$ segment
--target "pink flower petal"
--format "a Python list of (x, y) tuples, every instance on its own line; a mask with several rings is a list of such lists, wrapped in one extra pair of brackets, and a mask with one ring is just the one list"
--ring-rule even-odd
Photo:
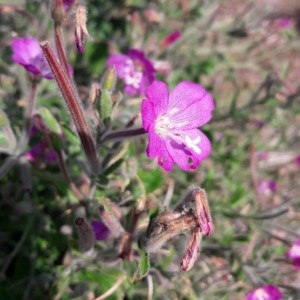
[(173, 160), (169, 154), (166, 147), (165, 141), (160, 138), (155, 132), (153, 128), (149, 130), (149, 140), (147, 150), (146, 150), (148, 157), (152, 158), (157, 157), (158, 164), (162, 167), (167, 171), (170, 171), (173, 167)]
[(175, 124), (180, 125), (181, 123), (181, 128), (185, 130), (199, 127), (207, 123), (212, 117), (212, 109), (207, 109), (207, 103), (211, 103), (212, 102), (212, 98), (210, 94), (206, 94), (204, 98), (200, 101), (196, 101), (194, 102), (183, 110), (178, 110), (178, 113), (176, 113), (172, 116), (172, 120)]
[(53, 79), (53, 75), (49, 66), (44, 57), (38, 41), (33, 38), (14, 38), (11, 45), (13, 52), (12, 59), (17, 63), (21, 65), (29, 72), (33, 74), (38, 77), (42, 77), (48, 79)]
[(35, 57), (40, 55), (41, 54), (41, 50), (38, 41), (32, 38), (16, 38), (12, 40), (13, 58), (14, 61), (20, 64), (30, 64)]
[(182, 111), (195, 102), (203, 101), (202, 109), (209, 111), (211, 111), (215, 108), (212, 97), (207, 95), (209, 95), (203, 87), (195, 83), (190, 82), (186, 81), (183, 81), (175, 87), (171, 93), (170, 93), (168, 110), (172, 110), (174, 108), (178, 109)]
[[(192, 170), (197, 168), (202, 160), (206, 159), (210, 155), (211, 151), (211, 144), (209, 140), (201, 131), (196, 129), (190, 130), (185, 132), (186, 136), (191, 142), (196, 141), (200, 139), (199, 144), (194, 144), (194, 148), (187, 148), (186, 145), (180, 144), (175, 141), (168, 139), (166, 142), (168, 152), (175, 163), (182, 169), (186, 171)], [(199, 150), (201, 151), (199, 154)]]
[(166, 84), (160, 81), (154, 81), (146, 90), (145, 92), (147, 99), (148, 102), (152, 104), (153, 110), (156, 117), (161, 113), (165, 111), (167, 108), (169, 100), (169, 95), (168, 88)]
[(142, 121), (143, 127), (146, 130), (148, 130), (150, 126), (154, 124), (156, 117), (154, 113), (153, 105), (154, 104), (149, 101), (145, 100), (143, 100), (141, 106)]

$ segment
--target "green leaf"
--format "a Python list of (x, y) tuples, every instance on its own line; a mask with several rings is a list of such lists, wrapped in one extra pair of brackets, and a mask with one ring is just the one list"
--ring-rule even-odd
[(115, 171), (123, 162), (125, 160), (122, 158), (118, 160), (108, 167), (103, 173), (103, 175), (107, 176), (108, 175)]
[(245, 189), (244, 188), (242, 185), (238, 185), (233, 193), (229, 199), (229, 202), (232, 204), (236, 204), (240, 199), (241, 201), (244, 194)]
[(112, 103), (111, 94), (108, 90), (104, 89), (101, 90), (100, 109), (100, 113), (102, 120), (105, 124), (109, 124), (111, 118), (112, 110)]
[(48, 129), (50, 130), (50, 132), (60, 135), (62, 134), (62, 129), (60, 125), (53, 115), (50, 111), (50, 110), (45, 107), (43, 107), (39, 109), (39, 112)]
[(140, 258), (138, 266), (139, 268), (139, 273), (140, 279), (141, 279), (147, 275), (150, 267), (149, 257), (147, 253), (143, 250), (141, 250), (140, 253)]
[(160, 188), (163, 184), (163, 178), (161, 170), (158, 168), (155, 169), (147, 172), (143, 171), (139, 172), (138, 175), (144, 184), (145, 188), (147, 192), (148, 193), (152, 192), (156, 189)]
[(8, 126), (9, 126), (9, 119), (7, 117), (6, 113), (4, 111), (0, 110), (0, 128), (2, 128)]
[(102, 89), (105, 90), (106, 90), (110, 93), (114, 90), (116, 82), (117, 77), (116, 70), (114, 66), (110, 66), (105, 73), (103, 79)]
[[(100, 267), (99, 270), (94, 271), (88, 270), (79, 274), (78, 279), (82, 281), (85, 281), (90, 283), (94, 283), (97, 288), (97, 293), (101, 294), (105, 292), (111, 288), (120, 278), (125, 276), (124, 272), (117, 268)], [(117, 292), (121, 289), (119, 288), (118, 288)]]
[(64, 127), (64, 132), (66, 136), (67, 140), (69, 140), (72, 144), (81, 145), (79, 138), (76, 133), (73, 132), (70, 128), (66, 127)]

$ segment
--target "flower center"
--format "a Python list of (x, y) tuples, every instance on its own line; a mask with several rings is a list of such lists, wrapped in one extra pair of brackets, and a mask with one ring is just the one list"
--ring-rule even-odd
[(128, 85), (132, 86), (136, 89), (138, 89), (140, 86), (142, 79), (143, 73), (143, 69), (141, 66), (141, 64), (136, 63), (132, 60), (127, 60), (123, 69), (123, 74), (124, 82)]
[(175, 114), (178, 110), (179, 109), (171, 109), (168, 113), (167, 115), (163, 115), (157, 118), (155, 122), (155, 130), (158, 135), (163, 138), (169, 138), (178, 143), (178, 144), (182, 144), (193, 151), (198, 154), (201, 154), (202, 151), (198, 145), (200, 144), (201, 140), (200, 136), (198, 136), (194, 139), (193, 139), (184, 132), (185, 131), (180, 128), (185, 125), (186, 125), (186, 122), (177, 123), (173, 122), (169, 116), (171, 116)]
[(261, 288), (259, 289), (255, 292), (255, 299), (260, 300), (268, 300), (270, 299), (268, 293), (267, 293)]

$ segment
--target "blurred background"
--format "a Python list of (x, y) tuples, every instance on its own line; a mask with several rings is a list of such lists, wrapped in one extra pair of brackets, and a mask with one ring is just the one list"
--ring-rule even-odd
[[(300, 54), (300, 1), (267, 0), (261, 1), (248, 0), (206, 1), (195, 0), (119, 1), (90, 0), (85, 2), (88, 13), (87, 28), (94, 41), (86, 41), (84, 54), (77, 53), (74, 35), (74, 12), (72, 8), (65, 17), (64, 36), (69, 62), (74, 70), (74, 80), (84, 105), (89, 102), (91, 84), (101, 82), (107, 59), (112, 53), (125, 53), (132, 48), (141, 49), (157, 70), (157, 78), (166, 82), (171, 89), (183, 79), (202, 84), (213, 96), (216, 107), (212, 121), (201, 128), (210, 139), (213, 145), (212, 154), (195, 172), (184, 172), (177, 167), (168, 174), (158, 167), (156, 161), (146, 157), (146, 138), (125, 141), (113, 155), (115, 164), (98, 178), (94, 187), (92, 200), (79, 201), (71, 192), (57, 164), (46, 159), (46, 150), (34, 161), (15, 165), (4, 172), (3, 167), (12, 155), (6, 152), (0, 154), (0, 299), (244, 299), (254, 289), (267, 284), (277, 286), (282, 293), (282, 299), (300, 299), (300, 249), (296, 260), (289, 255), (291, 247), (300, 239)], [(86, 254), (79, 251), (74, 221), (77, 216), (86, 216), (90, 221), (99, 219), (97, 207), (101, 198), (108, 197), (119, 206), (123, 214), (122, 221), (125, 228), (133, 209), (141, 196), (146, 197), (148, 207), (140, 218), (139, 228), (146, 229), (149, 222), (149, 212), (174, 206), (192, 183), (206, 189), (215, 229), (211, 236), (203, 240), (200, 256), (192, 270), (186, 272), (180, 271), (180, 262), (187, 240), (183, 235), (167, 243), (159, 253), (150, 256), (150, 265), (145, 266), (136, 236), (133, 244), (134, 260), (121, 260), (116, 255), (117, 242), (111, 231), (104, 240), (97, 241), (93, 252)], [(32, 37), (54, 43), (51, 15), (51, 1), (24, 1), (0, 2), (0, 109), (5, 112), (17, 140), (24, 125), (24, 111), (30, 83), (28, 72), (12, 60), (11, 40), (16, 37)], [(62, 127), (68, 172), (81, 191), (89, 190), (91, 185), (83, 167), (85, 158), (55, 81), (42, 80), (39, 85), (36, 107), (47, 107)], [(112, 121), (112, 128), (123, 128), (140, 111), (141, 98), (124, 95)], [(42, 134), (31, 137), (27, 150), (42, 140)], [(167, 43), (165, 38), (176, 31), (179, 38)], [(122, 83), (117, 81), (117, 90), (122, 92)], [(142, 125), (138, 117), (134, 125)], [(107, 150), (100, 149), (100, 156)], [(113, 293), (105, 295), (111, 288)]]

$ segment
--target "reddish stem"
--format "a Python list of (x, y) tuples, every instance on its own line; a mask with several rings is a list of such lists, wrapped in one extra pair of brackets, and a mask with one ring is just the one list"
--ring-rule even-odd
[(40, 45), (44, 54), (44, 55), (48, 62), (56, 81), (70, 112), (79, 136), (85, 152), (90, 164), (93, 173), (97, 174), (99, 170), (99, 162), (97, 153), (90, 129), (87, 124), (80, 104), (79, 96), (72, 83), (70, 82), (69, 77), (56, 58), (48, 42), (43, 40)]

